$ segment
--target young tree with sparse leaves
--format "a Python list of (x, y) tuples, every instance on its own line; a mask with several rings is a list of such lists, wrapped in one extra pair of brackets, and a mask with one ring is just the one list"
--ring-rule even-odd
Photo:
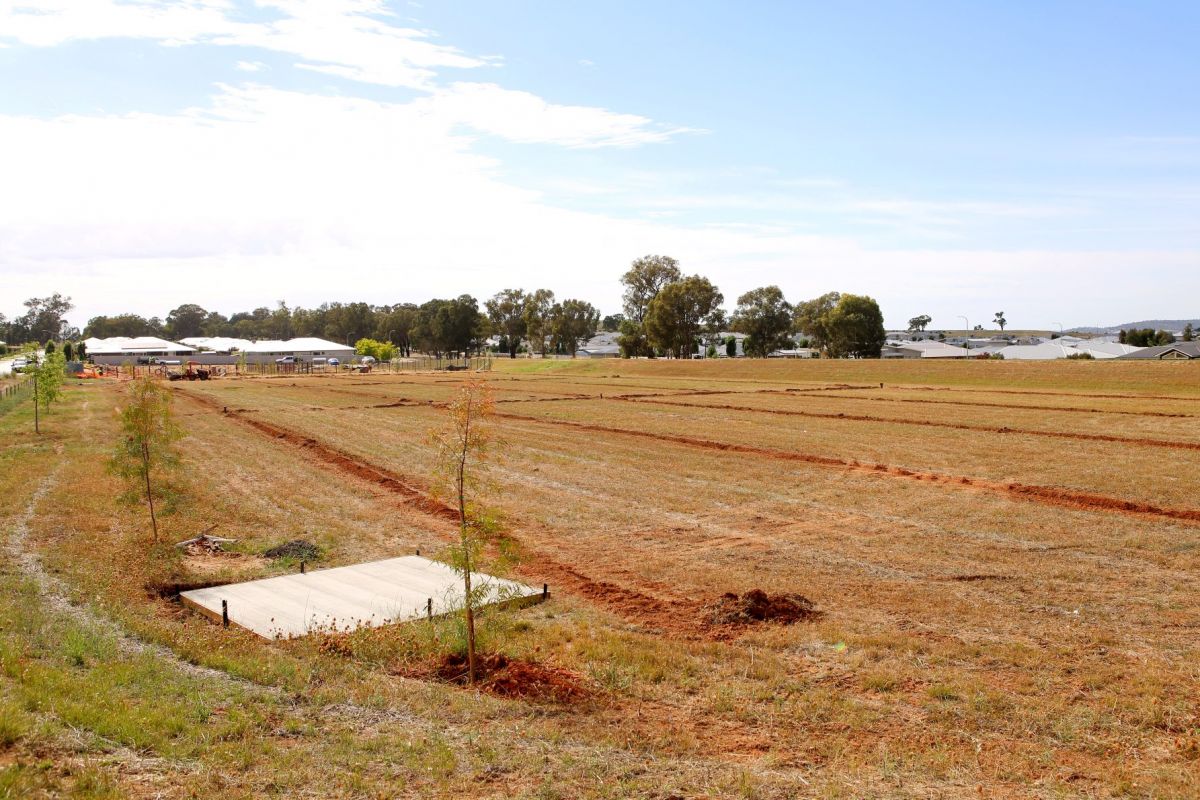
[(181, 463), (175, 444), (185, 434), (173, 419), (171, 407), (172, 398), (167, 388), (152, 378), (146, 377), (134, 381), (130, 386), (129, 400), (123, 409), (119, 409), (121, 437), (109, 463), (110, 470), (126, 482), (126, 491), (119, 497), (123, 503), (133, 505), (146, 504), (150, 515), (154, 543), (159, 541), (157, 514), (173, 511), (176, 493), (169, 477), (180, 469)]
[(34, 384), (35, 416), (35, 432), (40, 434), (40, 416), (42, 412), (49, 413), (50, 405), (61, 396), (63, 383), (65, 379), (65, 361), (61, 353), (50, 352), (34, 367), (25, 369), (31, 375)]
[(495, 410), (495, 402), (491, 389), (483, 380), (469, 380), (460, 386), (448, 405), (444, 425), (430, 432), (430, 441), (436, 448), (435, 471), (435, 486), (438, 494), (451, 500), (458, 512), (460, 531), (459, 540), (450, 550), (452, 566), (462, 576), (464, 587), (463, 611), (467, 636), (468, 681), (474, 685), (477, 679), (476, 660), (475, 608), (486, 598), (487, 586), (472, 586), (472, 571), (478, 568), (484, 538), (479, 519), (477, 500), (485, 485), (485, 467), (494, 454), (497, 445), (490, 422)]

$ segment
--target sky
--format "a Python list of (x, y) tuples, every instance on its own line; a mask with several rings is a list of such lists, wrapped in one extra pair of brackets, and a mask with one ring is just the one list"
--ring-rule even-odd
[(388, 304), (470, 293), (481, 301), (503, 288), (547, 288), (619, 312), (622, 274), (637, 256), (661, 252), (719, 285), (731, 310), (743, 292), (774, 283), (794, 302), (834, 290), (874, 296), (892, 328), (927, 313), (937, 329), (989, 323), (1001, 309), (1013, 328), (1054, 328), (1200, 315), (1200, 3), (1089, 0), (761, 2), (393, 0), (0, 0), (0, 314), (20, 315), (24, 298), (61, 292), (74, 298), (73, 323), (123, 311), (160, 317), (184, 302), (223, 312), (334, 301)]

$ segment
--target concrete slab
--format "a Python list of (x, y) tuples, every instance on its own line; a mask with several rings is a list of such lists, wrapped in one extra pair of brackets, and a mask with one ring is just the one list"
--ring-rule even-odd
[[(461, 609), (463, 597), (462, 579), (451, 567), (419, 556), (403, 557), (182, 592), (184, 604), (218, 621), (222, 620), (222, 601), (226, 602), (230, 622), (270, 639), (303, 636), (316, 631), (345, 631), (364, 626), (376, 626), (425, 618), (430, 600), (435, 616)], [(543, 590), (481, 573), (472, 573), (473, 586), (487, 586), (487, 603), (537, 601)]]

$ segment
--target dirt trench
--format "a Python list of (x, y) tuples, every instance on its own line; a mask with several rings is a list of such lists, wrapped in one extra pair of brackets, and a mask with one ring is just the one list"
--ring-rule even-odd
[[(526, 536), (512, 538), (521, 545), (522, 557), (517, 574), (549, 584), (553, 592), (562, 591), (594, 602), (627, 622), (679, 638), (729, 638), (732, 633), (728, 626), (714, 626), (706, 620), (703, 602), (689, 598), (660, 596), (606, 580), (593, 578), (538, 549), (530, 542), (555, 540), (553, 536), (538, 525), (522, 522), (516, 525)], [(400, 497), (405, 504), (443, 520), (457, 522), (459, 518), (456, 510), (432, 498), (426, 489), (413, 480), (280, 426), (247, 416), (233, 409), (222, 412), (222, 406), (210, 398), (180, 390), (185, 397), (253, 429), (274, 440), (303, 450), (316, 460), (342, 473), (371, 483)]]
[[(996, 408), (1008, 410), (1037, 410), (1070, 413), (1107, 414), (1164, 418), (1196, 418), (1200, 415), (1187, 413), (1120, 410), (1024, 404), (1010, 404), (981, 401), (945, 400), (922, 398), (906, 398), (829, 395), (827, 397), (856, 401), (907, 403)], [(786, 390), (778, 390), (778, 394), (794, 394)]]
[(1041, 430), (1024, 428), (1000, 427), (938, 421), (880, 417), (871, 415), (805, 411), (788, 409), (772, 409), (726, 404), (704, 405), (667, 400), (653, 397), (616, 397), (618, 399), (644, 403), (700, 409), (717, 409), (814, 418), (919, 426), (1003, 434), (1016, 434), (1085, 441), (1093, 441), (1175, 449), (1200, 450), (1200, 443), (1134, 437)]
[(1111, 512), (1158, 517), (1200, 524), (1200, 509), (1165, 507), (1139, 501), (1053, 487), (1001, 482), (905, 468), (887, 464), (861, 462), (857, 460), (710, 440), (678, 435), (649, 432), (594, 424), (534, 417), (497, 411), (496, 417), (534, 423), (645, 438), (708, 450), (739, 453), (779, 460), (805, 463), (857, 472), (868, 473), (999, 494), (1003, 496), (1080, 510)]

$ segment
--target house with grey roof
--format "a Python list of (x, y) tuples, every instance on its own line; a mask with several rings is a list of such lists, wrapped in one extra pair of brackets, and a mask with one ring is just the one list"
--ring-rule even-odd
[(1151, 359), (1156, 360), (1192, 360), (1200, 358), (1200, 342), (1177, 342), (1172, 344), (1142, 348), (1134, 352), (1127, 353), (1118, 357), (1119, 359), (1132, 360), (1138, 359), (1143, 360)]

